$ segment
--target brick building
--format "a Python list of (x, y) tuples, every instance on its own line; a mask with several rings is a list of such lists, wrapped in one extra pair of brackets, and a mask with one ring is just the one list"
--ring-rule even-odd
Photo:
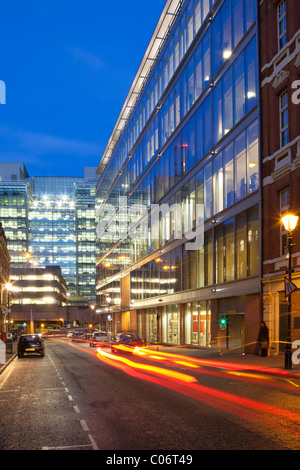
[[(300, 82), (300, 0), (261, 0), (260, 5), (260, 41), (261, 91), (261, 142), (262, 180), (262, 299), (263, 317), (269, 327), (272, 344), (271, 354), (284, 349), (287, 336), (288, 301), (285, 292), (284, 278), (288, 276), (287, 235), (280, 218), (289, 212), (300, 216), (300, 105), (297, 92)], [(300, 221), (292, 234), (292, 282), (300, 288)], [(292, 341), (300, 338), (300, 290), (291, 293), (291, 337)]]
[(10, 260), (10, 255), (7, 246), (7, 242), (6, 238), (1, 222), (0, 223), (0, 310), (1, 314), (0, 321), (0, 333), (3, 333), (7, 331), (7, 321), (9, 321), (9, 314), (6, 312), (9, 306), (8, 293), (6, 286), (9, 282)]

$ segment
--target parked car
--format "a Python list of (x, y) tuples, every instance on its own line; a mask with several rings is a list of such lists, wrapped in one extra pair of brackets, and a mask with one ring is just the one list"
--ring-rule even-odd
[(20, 336), (17, 347), (18, 355), (19, 358), (22, 358), (25, 354), (39, 353), (43, 358), (45, 354), (45, 350), (44, 341), (41, 336), (42, 335), (36, 334), (25, 334)]
[(107, 333), (102, 331), (95, 331), (92, 335), (90, 339), (90, 343), (89, 343), (91, 347), (95, 347), (100, 343), (108, 343), (110, 338), (109, 337)]
[(135, 333), (118, 333), (112, 342), (112, 352), (118, 352), (122, 351), (122, 348), (114, 348), (114, 346), (125, 346), (129, 348), (141, 347), (144, 346), (144, 341)]

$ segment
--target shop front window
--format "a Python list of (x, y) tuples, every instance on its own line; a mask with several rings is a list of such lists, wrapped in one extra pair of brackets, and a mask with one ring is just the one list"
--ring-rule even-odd
[(162, 319), (162, 336), (163, 342), (170, 344), (180, 344), (180, 313), (178, 305), (171, 305), (163, 308)]
[(186, 304), (185, 307), (185, 343), (199, 346), (208, 347), (210, 343), (211, 335), (211, 318), (209, 306), (207, 301), (199, 301)]
[(158, 309), (154, 308), (151, 308), (146, 310), (146, 338), (147, 342), (152, 343), (157, 343), (159, 340), (158, 332), (159, 318), (159, 314)]

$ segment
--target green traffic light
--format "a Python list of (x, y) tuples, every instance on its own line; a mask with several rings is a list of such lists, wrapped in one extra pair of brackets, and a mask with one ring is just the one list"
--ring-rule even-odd
[(219, 320), (219, 324), (220, 330), (225, 330), (227, 326), (228, 322), (228, 321), (227, 317), (221, 317)]

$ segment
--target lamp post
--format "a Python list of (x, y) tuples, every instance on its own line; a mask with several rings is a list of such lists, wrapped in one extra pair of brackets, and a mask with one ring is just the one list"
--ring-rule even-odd
[(110, 318), (111, 316), (111, 311), (110, 306), (111, 308), (111, 302), (112, 300), (110, 296), (107, 296), (105, 300), (107, 304), (108, 317), (107, 315), (107, 317), (109, 322), (108, 325), (109, 326), (108, 330), (112, 335), (112, 318)]
[(10, 305), (10, 293), (12, 290), (12, 285), (9, 281), (8, 283), (6, 283), (5, 287), (7, 291), (7, 315), (8, 313), (7, 328), (9, 332), (10, 330), (11, 322), (9, 321), (10, 319), (10, 312), (11, 314)]
[(90, 304), (90, 308), (92, 313), (92, 322), (93, 328), (95, 323), (94, 316), (95, 306), (94, 304)]
[[(288, 234), (288, 278), (291, 282), (292, 266), (292, 246), (293, 248), (292, 239), (292, 233), (296, 226), (298, 221), (298, 216), (293, 215), (289, 214), (281, 218), (281, 220)], [(292, 367), (291, 339), (291, 293), (288, 296), (288, 314), (287, 321), (288, 319), (287, 332), (287, 340), (285, 350), (285, 369), (291, 369)]]

